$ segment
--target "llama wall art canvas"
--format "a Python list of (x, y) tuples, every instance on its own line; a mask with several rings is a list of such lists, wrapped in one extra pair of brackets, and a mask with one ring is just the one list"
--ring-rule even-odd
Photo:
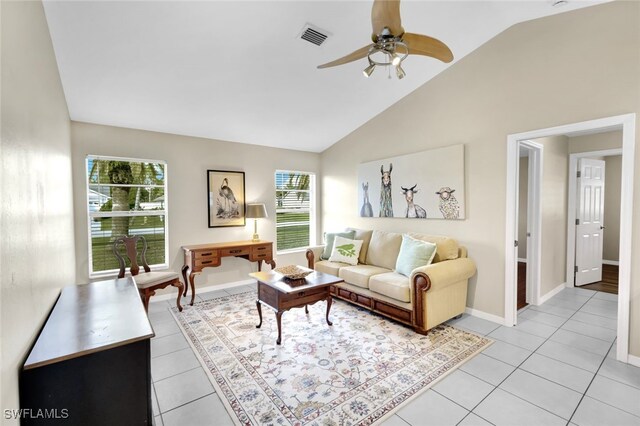
[(465, 194), (464, 145), (460, 144), (416, 153), (378, 160), (360, 164), (358, 170), (358, 212), (361, 217), (386, 217), (420, 219), (447, 219), (452, 220), (465, 218)]

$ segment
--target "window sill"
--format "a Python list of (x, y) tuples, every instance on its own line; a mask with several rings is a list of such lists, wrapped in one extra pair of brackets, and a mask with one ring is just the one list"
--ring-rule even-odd
[[(93, 282), (93, 281), (104, 280), (116, 279), (118, 275), (119, 271), (117, 270), (110, 270), (108, 271), (103, 271), (89, 274), (89, 280)], [(151, 271), (158, 271), (169, 270), (168, 264), (164, 264), (160, 265), (150, 265)], [(130, 276), (128, 268), (124, 276)], [(141, 266), (140, 269), (141, 273), (144, 273), (144, 270)]]
[(301, 253), (305, 253), (306, 251), (310, 246), (306, 247), (292, 249), (280, 251), (277, 251), (276, 253), (277, 257), (279, 255), (287, 255)]

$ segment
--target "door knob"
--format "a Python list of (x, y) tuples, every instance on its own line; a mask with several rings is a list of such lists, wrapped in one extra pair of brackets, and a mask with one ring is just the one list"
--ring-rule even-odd
[(600, 226), (600, 229), (603, 230), (606, 228), (604, 226)]

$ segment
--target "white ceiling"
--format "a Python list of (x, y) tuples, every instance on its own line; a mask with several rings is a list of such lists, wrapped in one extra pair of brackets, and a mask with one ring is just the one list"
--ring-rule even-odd
[[(553, 7), (551, 1), (402, 1), (401, 12), (405, 31), (430, 35), (444, 41), (454, 53), (454, 63), (446, 65), (428, 57), (410, 56), (402, 63), (407, 75), (403, 80), (389, 79), (382, 68), (366, 79), (361, 75), (366, 59), (334, 68), (318, 70), (316, 66), (342, 56), (369, 43), (371, 1), (173, 1), (169, 2), (63, 1), (46, 0), (44, 4), (70, 115), (72, 120), (315, 152), (321, 152), (499, 33), (516, 23), (595, 4), (603, 1), (573, 1), (561, 7)], [(333, 34), (320, 48), (297, 37), (305, 23), (313, 24)]]

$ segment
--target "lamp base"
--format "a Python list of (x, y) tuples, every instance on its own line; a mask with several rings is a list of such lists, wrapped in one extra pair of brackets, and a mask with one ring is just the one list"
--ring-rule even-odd
[(256, 233), (254, 233), (252, 238), (252, 242), (259, 242), (260, 240), (259, 235)]

